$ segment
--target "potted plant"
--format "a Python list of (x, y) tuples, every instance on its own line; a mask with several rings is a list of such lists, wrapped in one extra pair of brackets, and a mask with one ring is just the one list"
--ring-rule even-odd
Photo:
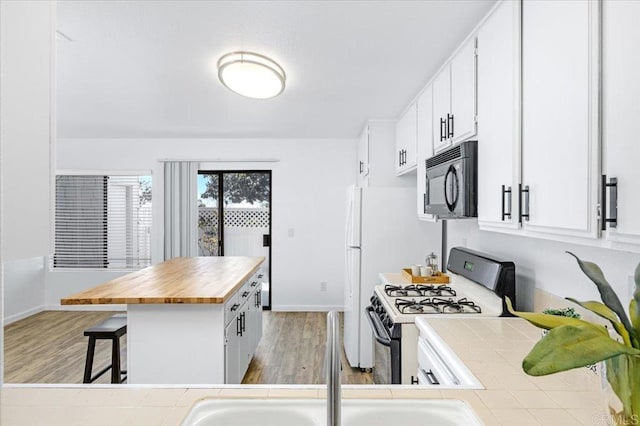
[(580, 301), (567, 297), (566, 299), (577, 304), (610, 322), (614, 330), (620, 337), (620, 341), (611, 337), (607, 328), (599, 324), (573, 317), (514, 311), (511, 301), (507, 299), (507, 306), (511, 313), (549, 332), (531, 350), (522, 362), (523, 369), (528, 375), (541, 376), (590, 365), (600, 361), (605, 362), (607, 379), (613, 391), (619, 399), (622, 406), (621, 410), (610, 410), (615, 423), (622, 425), (640, 425), (640, 263), (635, 271), (636, 288), (627, 315), (619, 299), (605, 278), (601, 269), (594, 263), (582, 260), (572, 253), (568, 252), (576, 259), (580, 268), (597, 287), (602, 301)]

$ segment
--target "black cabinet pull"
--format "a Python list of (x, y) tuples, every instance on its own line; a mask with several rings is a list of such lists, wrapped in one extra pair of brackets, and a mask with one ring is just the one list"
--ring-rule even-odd
[(257, 281), (253, 281), (250, 285), (250, 287), (254, 287), (258, 284)]
[(242, 298), (246, 298), (249, 294), (250, 292), (248, 291), (246, 291), (242, 293)]
[(359, 163), (359, 173), (362, 174), (363, 172), (363, 166), (364, 164), (361, 160)]
[[(616, 228), (618, 216), (617, 213), (617, 178), (612, 177), (607, 184), (607, 176), (602, 174), (601, 189), (601, 230), (605, 231), (608, 223), (610, 228)], [(609, 189), (609, 194), (610, 200), (608, 212), (607, 211), (607, 189)]]
[(231, 312), (236, 311), (240, 305), (236, 303), (237, 304), (233, 304), (230, 309)]
[(446, 135), (446, 121), (442, 118), (440, 118), (440, 140), (441, 142), (445, 140), (446, 140), (445, 133)]
[(241, 331), (243, 334), (246, 330), (246, 314), (247, 313), (243, 312), (240, 314), (241, 320)]
[(427, 195), (426, 192), (423, 195), (423, 213), (426, 214)]
[(447, 137), (449, 138), (453, 138), (454, 134), (454, 116), (451, 114), (447, 114)]
[(399, 149), (398, 154), (399, 154), (398, 163), (399, 166), (402, 166), (402, 151), (400, 150)]
[(417, 378), (413, 376), (411, 376), (411, 384), (419, 384), (418, 378)]
[(237, 336), (242, 336), (241, 316), (238, 316), (236, 319), (236, 332)]
[[(530, 206), (529, 205), (529, 196), (530, 198), (529, 186), (524, 186), (521, 184), (519, 184), (519, 222), (522, 223), (523, 219), (529, 221), (530, 217), (529, 210)], [(524, 201), (524, 194), (526, 194), (526, 204)], [(526, 213), (525, 210), (525, 205), (526, 207)]]
[[(510, 186), (508, 187), (502, 184), (502, 211), (501, 209), (502, 217), (501, 221), (505, 221), (506, 218), (510, 219), (512, 218), (511, 214), (512, 198), (512, 190)], [(508, 196), (508, 202), (504, 199)], [(508, 206), (508, 212), (507, 208)]]

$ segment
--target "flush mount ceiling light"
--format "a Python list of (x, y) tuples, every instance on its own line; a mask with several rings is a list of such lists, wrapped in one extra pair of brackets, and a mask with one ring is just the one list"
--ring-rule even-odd
[(286, 78), (285, 72), (281, 66), (271, 59), (263, 55), (250, 52), (232, 52), (222, 56), (217, 63), (218, 77), (223, 85), (235, 92), (244, 96), (257, 99), (265, 99), (274, 97), (280, 94), (284, 90)]

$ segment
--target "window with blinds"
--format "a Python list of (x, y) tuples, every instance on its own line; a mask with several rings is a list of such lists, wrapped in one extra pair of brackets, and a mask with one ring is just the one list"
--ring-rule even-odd
[(152, 213), (151, 176), (56, 175), (55, 228), (55, 243), (52, 268), (89, 268), (138, 269), (151, 265), (151, 235)]

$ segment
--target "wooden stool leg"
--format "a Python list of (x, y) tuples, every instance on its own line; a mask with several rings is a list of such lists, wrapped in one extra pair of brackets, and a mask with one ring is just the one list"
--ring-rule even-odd
[(121, 378), (120, 355), (120, 343), (118, 337), (114, 337), (112, 340), (112, 360), (111, 383), (117, 383), (117, 384), (121, 383)]
[(83, 383), (90, 383), (91, 381), (92, 368), (93, 364), (95, 348), (96, 340), (95, 336), (90, 336), (89, 338), (87, 351), (85, 364), (84, 375)]

